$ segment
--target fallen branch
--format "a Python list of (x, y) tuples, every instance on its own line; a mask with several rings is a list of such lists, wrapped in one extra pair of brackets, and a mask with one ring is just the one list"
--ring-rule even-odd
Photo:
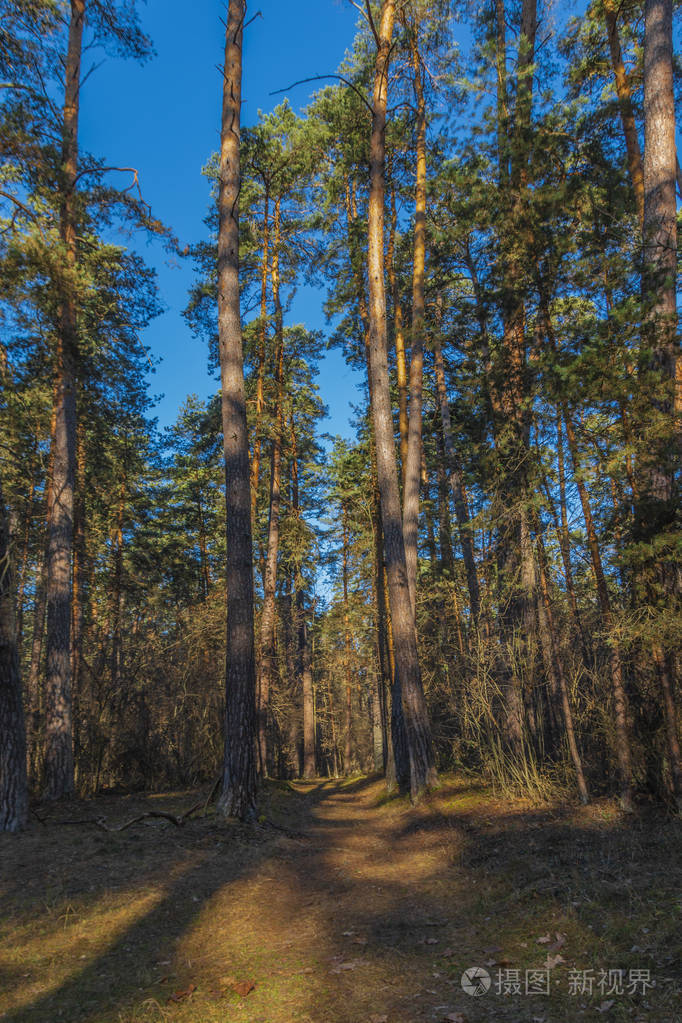
[(182, 827), (192, 814), (206, 805), (201, 801), (191, 807), (180, 816), (164, 811), (147, 811), (118, 826), (110, 826), (104, 817), (89, 818), (57, 821), (56, 823), (73, 826), (86, 825), (93, 825), (109, 833), (121, 833), (134, 825), (149, 819), (162, 819), (168, 821), (177, 827)]

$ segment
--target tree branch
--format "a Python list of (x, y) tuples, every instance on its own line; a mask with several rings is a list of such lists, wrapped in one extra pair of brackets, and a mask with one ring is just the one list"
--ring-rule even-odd
[(354, 84), (344, 77), (338, 74), (321, 75), (313, 76), (299, 80), (291, 84), (289, 87), (271, 92), (270, 95), (276, 95), (281, 94), (297, 86), (308, 82), (324, 80), (332, 78), (340, 80), (352, 90), (357, 95), (367, 108), (371, 116), (374, 116), (373, 108), (366, 98)]

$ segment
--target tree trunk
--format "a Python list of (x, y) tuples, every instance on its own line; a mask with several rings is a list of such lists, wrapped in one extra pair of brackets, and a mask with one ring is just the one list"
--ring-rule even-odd
[(84, 589), (86, 548), (85, 537), (86, 496), (85, 483), (85, 433), (83, 423), (78, 424), (77, 439), (76, 489), (74, 507), (74, 541), (71, 657), (73, 716), (73, 741), (75, 770), (78, 771), (80, 744), (80, 678), (84, 608)]
[(300, 625), (300, 642), (303, 662), (302, 679), (303, 701), (303, 777), (308, 780), (315, 777), (317, 772), (316, 761), (316, 730), (314, 688), (310, 638), (308, 632), (308, 627), (305, 617), (305, 609), (302, 608), (303, 613)]
[(253, 456), (251, 466), (251, 487), (252, 519), (255, 523), (259, 481), (261, 448), (261, 423), (264, 404), (264, 386), (267, 334), (267, 289), (269, 246), (269, 193), (266, 187), (264, 203), (263, 246), (261, 269), (261, 284), (260, 325), (256, 390), (256, 414), (254, 430)]
[[(643, 369), (653, 371), (655, 390), (650, 401), (655, 419), (653, 431), (645, 426), (646, 440), (640, 470), (642, 480), (637, 509), (637, 532), (643, 540), (650, 542), (674, 529), (679, 508), (676, 480), (680, 459), (680, 415), (682, 411), (682, 367), (677, 330), (677, 216), (675, 187), (676, 163), (672, 20), (672, 0), (645, 0), (644, 80), (644, 259), (643, 284), (645, 319), (643, 326)], [(678, 807), (682, 811), (682, 764), (678, 739), (675, 702), (674, 652), (654, 643), (654, 657), (662, 691), (673, 791)], [(652, 591), (663, 592), (667, 607), (675, 602), (678, 567), (670, 544), (667, 550), (659, 553), (657, 563), (647, 570)]]
[[(395, 773), (409, 785), (409, 765), (400, 761), (396, 768), (395, 748), (404, 753), (402, 709), (401, 702), (396, 696), (393, 641), (387, 592), (385, 584), (385, 565), (383, 535), (381, 521), (381, 502), (377, 478), (376, 446), (373, 434), (370, 438), (370, 471), (373, 491), (372, 500), (372, 521), (374, 536), (374, 561), (377, 601), (378, 655), (383, 684), (392, 693), (393, 740), (389, 746), (387, 716), (385, 704), (386, 692), (382, 692), (384, 715), (384, 761), (388, 788), (396, 783)], [(346, 195), (347, 235), (359, 314), (364, 332), (364, 344), (371, 408), (372, 404), (372, 377), (370, 365), (370, 321), (360, 252), (354, 242), (353, 226), (357, 213), (353, 190), (347, 180)], [(396, 353), (399, 365), (399, 390), (402, 385), (405, 400), (405, 412), (401, 422), (401, 437), (407, 442), (406, 378), (401, 312), (400, 324), (396, 320)], [(400, 368), (400, 356), (402, 352), (402, 372)], [(401, 341), (397, 341), (399, 329)]]
[(623, 61), (617, 24), (618, 10), (613, 0), (604, 0), (604, 14), (610, 53), (626, 146), (630, 176), (634, 192), (639, 221), (642, 226), (644, 219), (644, 182), (641, 152), (632, 103), (632, 98), (629, 80)]
[(352, 745), (352, 679), (351, 660), (352, 650), (348, 604), (348, 557), (349, 551), (347, 521), (347, 513), (344, 506), (343, 513), (343, 542), (342, 565), (343, 598), (344, 602), (345, 673), (346, 689), (345, 712), (345, 731), (344, 770), (347, 775), (351, 773)]
[(74, 485), (77, 435), (76, 390), (76, 371), (78, 340), (76, 285), (77, 249), (76, 199), (79, 147), (78, 134), (82, 40), (86, 5), (85, 0), (72, 0), (65, 74), (65, 95), (62, 142), (62, 197), (60, 236), (64, 251), (66, 281), (61, 298), (60, 319), (56, 357), (56, 406), (53, 461), (53, 500), (48, 528), (47, 585), (47, 645), (45, 798), (56, 799), (72, 795), (74, 790), (74, 765), (72, 741), (71, 654), (71, 624)]
[(374, 78), (372, 130), (370, 149), (369, 245), (368, 249), (370, 342), (370, 374), (372, 390), (372, 407), (385, 551), (395, 655), (396, 687), (401, 695), (410, 772), (410, 792), (413, 799), (436, 780), (430, 723), (422, 686), (417, 647), (414, 613), (408, 584), (392, 417), (388, 366), (384, 269), (384, 166), (388, 73), (395, 12), (395, 0), (383, 0)]
[(397, 229), (396, 187), (392, 185), (390, 195), (391, 219), (389, 229), (389, 237), (386, 255), (386, 268), (392, 297), (394, 330), (394, 341), (396, 360), (396, 375), (399, 409), (400, 461), (403, 486), (407, 469), (409, 424), (407, 399), (408, 385), (407, 365), (404, 330), (404, 319), (395, 266), (395, 241)]
[(263, 606), (261, 619), (260, 642), (261, 655), (258, 694), (258, 735), (260, 772), (263, 777), (267, 776), (267, 728), (270, 690), (274, 668), (274, 638), (281, 493), (281, 469), (284, 422), (284, 354), (283, 317), (280, 295), (279, 253), (280, 241), (280, 202), (276, 203), (274, 251), (272, 263), (272, 285), (275, 315), (275, 328), (277, 343), (276, 368), (277, 401), (275, 432), (272, 443), (268, 539), (265, 569)]
[(576, 774), (576, 779), (581, 800), (586, 805), (589, 801), (589, 795), (576, 739), (567, 681), (565, 675), (555, 628), (548, 579), (547, 559), (539, 521), (536, 514), (535, 523), (541, 598), (539, 620), (540, 628), (545, 630), (552, 674), (560, 697), (564, 723), (569, 750)]
[(563, 412), (567, 438), (574, 468), (574, 476), (581, 503), (596, 586), (602, 621), (607, 634), (614, 704), (614, 718), (616, 738), (616, 749), (619, 771), (622, 807), (627, 810), (632, 809), (632, 776), (627, 703), (624, 682), (620, 646), (613, 634), (614, 624), (609, 595), (586, 487), (582, 478), (576, 438), (568, 409), (564, 408)]
[(229, 0), (224, 69), (219, 196), (218, 281), (218, 304), (222, 415), (226, 489), (226, 573), (227, 595), (226, 694), (225, 742), (222, 791), (217, 804), (223, 816), (247, 817), (255, 812), (256, 786), (255, 740), (255, 671), (250, 473), (240, 313), (239, 273), (239, 246), (240, 134), (242, 62), (242, 41), (245, 12), (244, 0)]
[(9, 537), (9, 525), (0, 481), (0, 832), (16, 832), (25, 826), (28, 815), (28, 795), (26, 765), (26, 744), (24, 715), (15, 628), (13, 578)]
[(413, 299), (410, 356), (410, 393), (407, 459), (404, 481), (403, 506), (403, 528), (408, 585), (413, 606), (416, 610), (416, 584), (417, 578), (420, 481), (422, 453), (422, 409), (425, 293), (426, 217), (427, 158), (426, 153), (426, 111), (422, 69), (417, 40), (418, 25), (414, 23), (411, 33), (411, 55), (416, 106), (416, 163), (415, 218), (413, 253)]

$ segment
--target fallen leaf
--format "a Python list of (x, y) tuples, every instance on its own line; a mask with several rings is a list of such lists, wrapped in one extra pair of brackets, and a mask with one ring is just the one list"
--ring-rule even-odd
[(557, 954), (558, 955), (548, 955), (544, 963), (545, 967), (549, 970), (553, 969), (558, 965), (565, 962), (565, 959), (561, 955)]
[(439, 943), (439, 939), (435, 938), (431, 937), (433, 938), (428, 938), (426, 939), (425, 944), (430, 945), (434, 945)]
[(388, 1023), (388, 1015), (371, 1015), (370, 1018), (369, 1023)]
[(540, 944), (550, 944), (552, 939), (551, 938), (549, 934), (545, 934), (547, 935), (542, 936), (537, 939), (537, 943)]
[(447, 948), (441, 953), (441, 957), (444, 958), (449, 958), (455, 955), (455, 951), (451, 948)]
[(458, 1012), (454, 1012), (448, 1014), (443, 1017), (443, 1023), (468, 1023), (467, 1017), (463, 1014)]
[(615, 1003), (614, 999), (602, 1002), (600, 1006), (596, 1008), (599, 1013), (605, 1013), (609, 1011)]
[(173, 993), (168, 999), (168, 1003), (178, 1003), (191, 996), (197, 989), (196, 984), (190, 984), (187, 989)]
[(255, 989), (255, 982), (248, 980), (234, 982), (231, 986), (233, 991), (239, 996), (243, 998), (247, 997), (249, 993)]
[(556, 940), (549, 946), (548, 951), (553, 952), (557, 952), (566, 942), (566, 935), (556, 932), (555, 935)]

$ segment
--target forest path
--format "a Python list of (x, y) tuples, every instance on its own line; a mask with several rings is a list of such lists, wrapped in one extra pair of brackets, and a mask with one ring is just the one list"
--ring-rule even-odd
[[(387, 800), (381, 780), (358, 780), (268, 785), (262, 795), (260, 823), (246, 826), (200, 817), (177, 829), (155, 819), (116, 834), (52, 823), (0, 841), (0, 1019), (14, 1023), (52, 1023), (60, 1019), (93, 1023), (230, 1023), (415, 1023), (421, 1021), (552, 1023), (603, 1019), (670, 1023), (680, 1019), (675, 961), (680, 943), (674, 905), (679, 897), (679, 824), (660, 818), (625, 818), (607, 801), (588, 808), (558, 807), (539, 809), (521, 801), (501, 800), (470, 780), (452, 779), (415, 809), (403, 800)], [(658, 986), (644, 994), (569, 994), (569, 969), (592, 970), (596, 979), (602, 969), (649, 969)], [(177, 811), (188, 804), (188, 794), (157, 797), (103, 797), (78, 809), (125, 821), (145, 807)], [(462, 991), (462, 971), (473, 966), (486, 968), (493, 983), (480, 999)], [(526, 971), (547, 968), (551, 994), (526, 994)], [(496, 991), (502, 978), (512, 985), (507, 996)], [(73, 815), (73, 807), (60, 809), (62, 824)]]

